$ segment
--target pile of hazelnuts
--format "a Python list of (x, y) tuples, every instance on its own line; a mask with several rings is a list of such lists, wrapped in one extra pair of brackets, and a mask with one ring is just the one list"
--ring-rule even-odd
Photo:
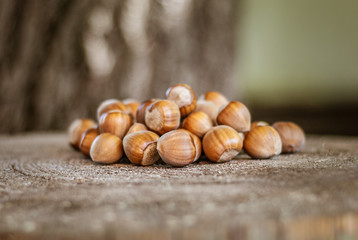
[(117, 162), (125, 155), (133, 164), (145, 166), (154, 164), (160, 159), (171, 166), (182, 167), (197, 161), (203, 153), (211, 161), (216, 163), (229, 161), (235, 158), (242, 149), (250, 156), (255, 159), (266, 159), (282, 153), (292, 153), (300, 150), (305, 142), (305, 135), (303, 130), (296, 124), (292, 122), (277, 122), (270, 126), (267, 122), (261, 121), (251, 122), (251, 115), (247, 107), (239, 101), (228, 101), (226, 97), (216, 91), (210, 91), (201, 96), (198, 101), (192, 88), (186, 84), (178, 84), (169, 88), (166, 92), (166, 99), (150, 99), (141, 103), (137, 101), (128, 99), (123, 101), (112, 99), (102, 102), (97, 109), (98, 124), (90, 119), (77, 119), (69, 126), (69, 142), (76, 149), (81, 151), (84, 155), (88, 156), (95, 162), (105, 164), (112, 164)]

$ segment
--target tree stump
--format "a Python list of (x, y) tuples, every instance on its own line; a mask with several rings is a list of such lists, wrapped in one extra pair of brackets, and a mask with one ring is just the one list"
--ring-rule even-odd
[(57, 134), (34, 133), (12, 136), (4, 135), (0, 136), (0, 239), (240, 239), (357, 239), (358, 232), (358, 137), (309, 136), (304, 150), (300, 153), (281, 155), (269, 160), (253, 160), (243, 153), (234, 160), (223, 164), (214, 164), (204, 160), (183, 168), (175, 168), (159, 164), (147, 167), (134, 166), (125, 160), (115, 165), (102, 165), (96, 164), (68, 146), (66, 134)]

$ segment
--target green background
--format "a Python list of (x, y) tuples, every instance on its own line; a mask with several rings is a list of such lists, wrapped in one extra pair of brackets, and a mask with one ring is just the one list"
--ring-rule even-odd
[(250, 105), (293, 106), (325, 106), (335, 104), (358, 102), (358, 1), (327, 1), (323, 0), (309, 1), (259, 0), (246, 0), (240, 7), (241, 14), (238, 35), (239, 46), (238, 51), (237, 73), (239, 93)]

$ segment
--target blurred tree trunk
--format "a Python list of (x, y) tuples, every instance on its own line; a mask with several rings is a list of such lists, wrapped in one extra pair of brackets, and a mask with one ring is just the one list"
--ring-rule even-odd
[(70, 121), (77, 117), (92, 117), (99, 102), (107, 98), (135, 98), (141, 100), (152, 97), (164, 97), (165, 91), (170, 85), (181, 82), (190, 84), (198, 95), (210, 89), (214, 89), (223, 92), (230, 97), (234, 97), (235, 90), (232, 86), (233, 76), (235, 14), (237, 1), (233, 0), (153, 0), (149, 1), (135, 0), (104, 0), (100, 1), (88, 0), (1, 0), (0, 8), (0, 132), (13, 132), (32, 130), (65, 129)]

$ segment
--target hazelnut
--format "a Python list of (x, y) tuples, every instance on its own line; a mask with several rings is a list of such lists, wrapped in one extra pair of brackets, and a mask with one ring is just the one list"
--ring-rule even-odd
[(146, 166), (154, 163), (159, 159), (159, 155), (157, 149), (157, 141), (159, 138), (159, 136), (153, 132), (145, 130), (129, 134), (124, 137), (123, 142), (124, 151), (127, 157), (133, 164)]
[(219, 108), (224, 105), (228, 104), (229, 101), (228, 100), (225, 96), (218, 92), (214, 91), (209, 91), (200, 97), (200, 100), (204, 100), (212, 102)]
[(120, 101), (116, 99), (109, 99), (102, 102), (97, 109), (97, 116), (98, 120), (100, 119), (101, 115), (110, 111), (114, 110), (118, 110), (128, 113), (130, 112), (128, 108)]
[(80, 150), (84, 155), (89, 156), (91, 146), (94, 140), (99, 134), (98, 128), (90, 128), (83, 133), (79, 147)]
[(216, 162), (226, 162), (231, 160), (237, 155), (238, 155), (242, 148), (243, 144), (243, 140), (237, 132), (232, 128), (228, 126), (224, 125), (214, 127), (206, 133), (203, 139), (203, 150), (205, 154), (211, 161)]
[(244, 142), (244, 148), (247, 154), (254, 158), (259, 158), (264, 159), (269, 158), (276, 155), (279, 155), (281, 152), (282, 145), (279, 133), (273, 127), (269, 126), (258, 126), (251, 130), (246, 136)]
[(302, 128), (296, 124), (292, 122), (286, 122), (280, 121), (282, 122), (276, 122), (271, 126), (276, 129), (279, 134), (281, 138), (282, 144), (282, 152), (285, 153), (292, 153), (301, 150), (305, 143), (305, 134)]
[(177, 167), (181, 167), (190, 164), (195, 161), (200, 157), (201, 153), (201, 143), (199, 138), (193, 134), (186, 130), (182, 129), (178, 129), (169, 132), (165, 134), (160, 137), (157, 143), (157, 149), (160, 156), (164, 162), (170, 165)]
[(116, 110), (114, 110), (103, 114), (102, 115), (99, 121), (99, 131), (100, 133), (104, 133), (106, 132), (111, 133), (117, 136), (122, 139), (125, 135), (129, 128), (132, 124), (132, 120), (130, 116), (124, 112)]
[(178, 106), (180, 110), (181, 117), (183, 118), (188, 115), (195, 110), (196, 106), (197, 99), (195, 94), (193, 90), (189, 85), (185, 84), (177, 84), (167, 89), (166, 93), (167, 99), (172, 101), (176, 103)]
[(206, 132), (210, 130), (213, 126), (212, 122), (210, 118), (206, 113), (202, 112), (194, 112), (184, 119), (182, 127), (186, 129), (194, 134), (200, 138), (204, 136)]
[(246, 106), (242, 103), (237, 101), (232, 101), (225, 106), (224, 106), (222, 110), (218, 113), (217, 119), (217, 123), (221, 125), (226, 125), (230, 126), (239, 132), (246, 132), (250, 130), (250, 128), (251, 116), (249, 111)]
[(145, 114), (147, 107), (153, 103), (154, 102), (159, 100), (161, 99), (150, 99), (143, 102), (138, 106), (136, 114), (136, 122), (145, 124)]
[(98, 136), (94, 140), (90, 149), (90, 156), (93, 161), (99, 163), (106, 164), (110, 164), (114, 163), (118, 161), (122, 158), (123, 154), (123, 151), (122, 140), (118, 137), (112, 134), (108, 133), (103, 133)]
[(91, 119), (75, 119), (70, 125), (68, 129), (69, 141), (70, 144), (73, 148), (78, 149), (81, 141), (82, 135), (87, 129), (96, 127), (96, 122)]
[(134, 123), (129, 129), (127, 133), (126, 134), (126, 135), (131, 134), (131, 133), (140, 131), (144, 130), (148, 130), (146, 126), (144, 124), (140, 123)]
[(165, 133), (178, 128), (180, 124), (180, 112), (178, 107), (173, 101), (167, 100), (159, 100), (161, 101), (156, 101), (147, 107), (145, 115), (145, 123), (147, 127), (151, 130), (160, 134), (161, 135)]
[(199, 111), (204, 112), (209, 116), (212, 121), (213, 125), (216, 125), (216, 120), (219, 108), (212, 102), (211, 101), (199, 100), (198, 102), (197, 100), (197, 105), (195, 110), (193, 111), (195, 112)]
[(136, 113), (138, 108), (141, 103), (138, 101), (134, 99), (126, 99), (122, 101), (125, 106), (127, 109), (127, 111), (131, 113), (134, 119), (136, 119)]

